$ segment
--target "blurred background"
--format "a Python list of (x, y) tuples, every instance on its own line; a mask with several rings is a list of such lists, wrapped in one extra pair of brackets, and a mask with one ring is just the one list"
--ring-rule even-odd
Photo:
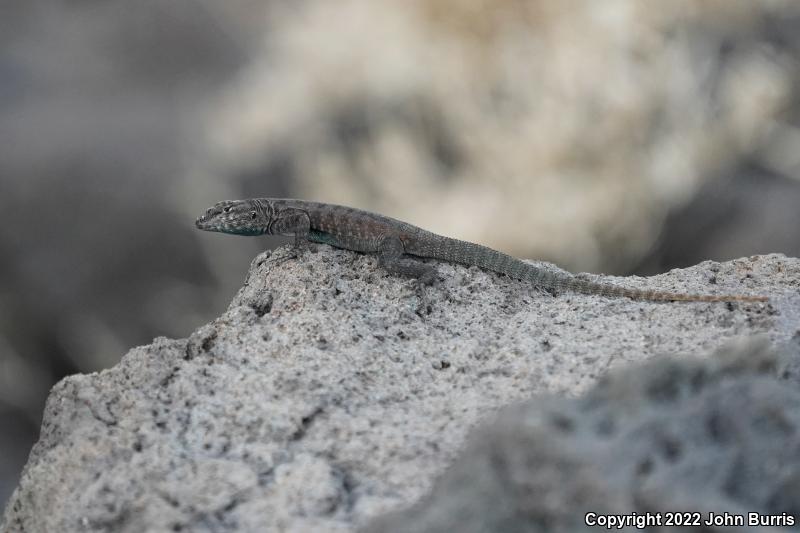
[(382, 212), (448, 235), (487, 244), (522, 257), (553, 261), (573, 271), (650, 274), (701, 262), (775, 251), (800, 256), (800, 4), (794, 0), (614, 1), (570, 0), (364, 0), (276, 2), (248, 0), (32, 1), (0, 3), (0, 506), (10, 494), (37, 434), (47, 391), (63, 375), (109, 368), (130, 348), (159, 336), (182, 337), (222, 312), (242, 281), (252, 257), (275, 240), (237, 238), (195, 231), (193, 219), (217, 200), (253, 196), (291, 196), (352, 205)]

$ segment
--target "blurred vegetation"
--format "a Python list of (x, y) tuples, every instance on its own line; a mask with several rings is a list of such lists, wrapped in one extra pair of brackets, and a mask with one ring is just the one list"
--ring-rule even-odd
[(114, 364), (130, 347), (159, 335), (182, 336), (221, 312), (241, 282), (251, 256), (274, 240), (226, 238), (194, 231), (193, 219), (220, 198), (288, 195), (358, 206), (389, 214), (442, 233), (491, 245), (519, 256), (551, 260), (573, 270), (652, 273), (701, 261), (776, 251), (798, 256), (800, 219), (800, 131), (798, 127), (800, 5), (792, 0), (620, 1), (556, 0), (303, 1), (294, 3), (200, 0), (79, 2), (31, 0), (0, 5), (0, 376), (0, 503), (7, 497), (36, 434), (46, 392), (64, 374), (97, 370)]

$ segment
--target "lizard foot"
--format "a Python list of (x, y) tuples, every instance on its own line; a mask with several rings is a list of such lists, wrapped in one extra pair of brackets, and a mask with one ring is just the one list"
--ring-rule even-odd
[(415, 312), (418, 316), (422, 317), (431, 313), (433, 308), (432, 302), (426, 293), (425, 286), (421, 283), (416, 283), (416, 295), (419, 302), (415, 310)]
[(431, 314), (433, 307), (433, 301), (429, 295), (431, 289), (435, 288), (437, 292), (443, 292), (443, 300), (453, 301), (452, 294), (439, 282), (438, 273), (435, 269), (431, 269), (418, 277), (415, 284), (416, 294), (420, 302), (415, 312), (420, 316)]
[(297, 258), (292, 249), (287, 249), (289, 250), (283, 249), (287, 251), (283, 253), (273, 255), (274, 258), (273, 261), (275, 265), (280, 265), (286, 262)]
[(308, 241), (299, 241), (291, 245), (291, 258), (296, 259), (303, 259), (310, 251), (311, 247)]

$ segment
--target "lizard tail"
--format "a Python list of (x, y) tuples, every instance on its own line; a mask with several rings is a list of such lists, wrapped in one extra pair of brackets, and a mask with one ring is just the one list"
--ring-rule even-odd
[(762, 296), (736, 295), (713, 295), (676, 293), (652, 290), (640, 290), (593, 282), (576, 278), (565, 278), (554, 282), (555, 288), (563, 288), (586, 294), (595, 294), (603, 296), (620, 297), (626, 297), (634, 300), (657, 301), (684, 301), (707, 302), (766, 302), (770, 298)]
[(547, 289), (566, 290), (592, 295), (615, 297), (626, 297), (634, 300), (657, 301), (736, 302), (765, 302), (770, 300), (765, 296), (684, 294), (649, 290), (632, 289), (588, 280), (546, 270), (524, 262), (514, 257), (481, 245), (431, 234), (427, 234), (426, 239), (420, 240), (427, 245), (409, 251), (413, 254), (455, 262), (467, 265), (473, 265), (531, 283), (535, 286)]

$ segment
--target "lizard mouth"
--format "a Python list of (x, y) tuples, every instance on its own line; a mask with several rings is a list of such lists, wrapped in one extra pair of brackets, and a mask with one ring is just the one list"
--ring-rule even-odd
[(198, 229), (205, 230), (210, 230), (214, 228), (207, 216), (203, 215), (196, 219), (195, 225)]

